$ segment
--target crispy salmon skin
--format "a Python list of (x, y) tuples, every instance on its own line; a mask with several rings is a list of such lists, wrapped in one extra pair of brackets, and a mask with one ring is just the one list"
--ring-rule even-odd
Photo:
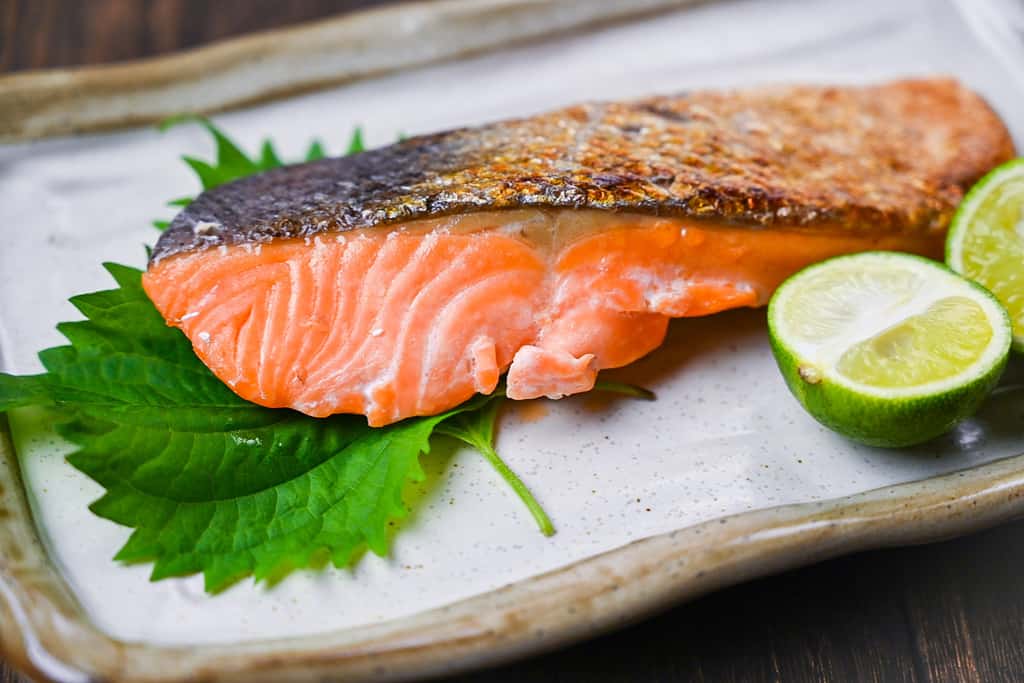
[(421, 137), (362, 154), (277, 169), (206, 191), (174, 220), (154, 249), (143, 286), (164, 317), (188, 335), (201, 359), (240, 395), (264, 406), (293, 408), (309, 414), (362, 413), (374, 426), (450, 408), (477, 392), (490, 393), (506, 370), (509, 397), (563, 396), (591, 389), (598, 369), (627, 364), (661, 344), (669, 318), (764, 304), (778, 283), (798, 269), (832, 255), (881, 248), (938, 256), (950, 216), (965, 189), (985, 172), (1015, 154), (1007, 129), (981, 98), (950, 79), (929, 79), (863, 87), (785, 86), (580, 105), (524, 119)]

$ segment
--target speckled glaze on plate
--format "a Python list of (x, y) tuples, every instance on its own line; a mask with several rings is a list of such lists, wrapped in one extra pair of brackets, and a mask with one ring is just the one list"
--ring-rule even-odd
[[(38, 410), (10, 414), (11, 440), (0, 441), (0, 650), (16, 664), (42, 678), (57, 680), (377, 680), (420, 677), (475, 667), (578, 640), (729, 583), (863, 548), (931, 540), (981, 527), (1024, 512), (1023, 369), (1018, 359), (981, 413), (945, 438), (909, 451), (885, 451), (852, 445), (814, 423), (788, 394), (766, 348), (763, 311), (737, 311), (673, 324), (665, 347), (617, 375), (657, 390), (657, 403), (582, 398), (517, 405), (502, 417), (499, 448), (549, 509), (559, 533), (543, 539), (480, 458), (441, 443), (424, 461), (430, 475), (389, 559), (366, 556), (353, 570), (297, 573), (270, 590), (245, 581), (218, 597), (206, 597), (197, 578), (148, 583), (146, 566), (123, 567), (109, 560), (129, 532), (85, 511), (100, 489), (62, 461), (66, 450)], [(619, 98), (701, 87), (773, 81), (863, 82), (924, 73), (953, 73), (984, 94), (1012, 126), (1024, 120), (1024, 101), (947, 3), (846, 3), (758, 2), (714, 4), (570, 38), (388, 76), (223, 116), (218, 122), (253, 150), (262, 136), (273, 135), (292, 156), (315, 134), (337, 147), (355, 122), (366, 124), (370, 142), (538, 111), (582, 100)], [(210, 145), (199, 130), (183, 128), (162, 136), (150, 129), (0, 148), (0, 363), (5, 371), (35, 372), (35, 350), (61, 342), (52, 324), (75, 316), (66, 296), (110, 285), (98, 262), (112, 260), (140, 265), (163, 201), (195, 190), (179, 154), (207, 155)], [(558, 78), (525, 78), (523, 74), (558, 74)], [(957, 39), (957, 55), (943, 48)]]

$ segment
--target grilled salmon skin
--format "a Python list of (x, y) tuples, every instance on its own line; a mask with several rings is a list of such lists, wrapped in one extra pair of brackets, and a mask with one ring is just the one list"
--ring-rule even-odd
[(477, 393), (491, 393), (505, 371), (510, 398), (558, 397), (591, 389), (598, 370), (628, 364), (660, 345), (671, 317), (703, 315), (735, 307), (763, 305), (784, 278), (814, 261), (849, 252), (884, 248), (940, 256), (945, 228), (966, 187), (1015, 152), (1006, 127), (981, 98), (950, 79), (928, 79), (861, 87), (784, 86), (579, 105), (527, 118), (420, 137), (362, 154), (277, 169), (207, 191), (175, 218), (154, 249), (142, 283), (163, 317), (187, 335), (203, 362), (242, 397), (268, 407), (288, 407), (313, 416), (360, 412), (375, 426), (451, 408)]

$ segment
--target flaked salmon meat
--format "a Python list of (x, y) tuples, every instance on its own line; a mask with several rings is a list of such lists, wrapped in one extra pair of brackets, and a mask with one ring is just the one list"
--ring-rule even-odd
[(155, 248), (142, 284), (164, 318), (187, 335), (202, 361), (240, 396), (264, 406), (292, 408), (315, 417), (357, 412), (375, 426), (446, 410), (479, 393), (492, 393), (504, 373), (509, 398), (559, 397), (590, 390), (599, 370), (628, 364), (662, 344), (669, 319), (764, 304), (782, 280), (805, 266), (834, 255), (874, 249), (898, 250), (939, 257), (950, 215), (967, 186), (1014, 153), (1006, 128), (982, 99), (951, 80), (933, 79), (854, 88), (789, 86), (582, 105), (528, 118), (412, 139), (362, 154), (277, 169), (207, 191), (177, 217)]

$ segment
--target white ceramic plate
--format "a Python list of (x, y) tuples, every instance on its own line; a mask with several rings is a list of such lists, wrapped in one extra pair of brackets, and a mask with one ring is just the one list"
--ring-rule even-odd
[[(149, 566), (121, 566), (110, 560), (130, 532), (86, 511), (101, 489), (63, 461), (68, 449), (36, 410), (11, 413), (10, 429), (35, 521), (51, 564), (27, 551), (22, 565), (0, 563), (0, 604), (22, 628), (17, 639), (3, 632), (7, 652), (48, 677), (70, 680), (83, 673), (153, 681), (202, 670), (215, 678), (406, 675), (461, 668), (565, 642), (712, 587), (855, 548), (956, 533), (1018, 512), (1024, 465), (1008, 458), (1022, 451), (1023, 370), (1015, 363), (995, 398), (948, 437), (910, 451), (887, 451), (854, 445), (817, 425), (789, 395), (768, 352), (763, 311), (738, 311), (703, 319), (676, 321), (662, 350), (616, 375), (657, 391), (656, 403), (581, 398), (515, 406), (502, 417), (498, 449), (548, 509), (559, 533), (545, 539), (482, 458), (450, 445), (423, 458), (430, 474), (411, 517), (386, 560), (368, 554), (354, 569), (296, 573), (271, 590), (247, 580), (216, 597), (206, 596), (199, 577), (149, 583)], [(539, 111), (574, 101), (773, 81), (863, 82), (916, 74), (954, 73), (985, 94), (1012, 126), (1024, 123), (1024, 98), (1000, 57), (985, 50), (951, 3), (792, 1), (719, 2), (594, 32), (388, 76), (218, 117), (218, 123), (250, 149), (269, 134), (294, 158), (313, 135), (338, 153), (355, 123), (364, 125), (369, 142)], [(156, 240), (149, 221), (172, 214), (162, 203), (197, 189), (179, 154), (209, 156), (212, 146), (195, 126), (161, 134), (151, 129), (0, 147), (0, 359), (6, 372), (38, 372), (37, 350), (62, 342), (53, 324), (78, 317), (66, 300), (71, 294), (109, 287), (101, 261), (144, 264), (143, 244)], [(34, 617), (24, 602), (49, 605)], [(25, 586), (32, 582), (50, 587), (37, 594)]]

